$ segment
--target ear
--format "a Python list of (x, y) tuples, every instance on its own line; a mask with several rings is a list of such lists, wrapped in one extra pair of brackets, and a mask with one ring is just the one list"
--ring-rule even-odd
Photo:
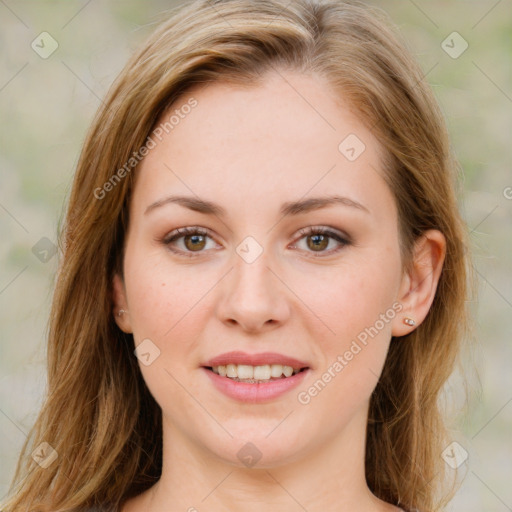
[[(446, 240), (443, 234), (437, 230), (428, 230), (416, 241), (413, 252), (413, 260), (409, 269), (403, 276), (397, 300), (402, 304), (403, 308), (399, 316), (395, 317), (392, 327), (392, 335), (396, 337), (403, 336), (414, 330), (426, 317), (434, 299), (445, 258), (446, 248)], [(404, 323), (404, 318), (410, 318), (415, 321), (416, 326), (411, 326)]]
[(128, 306), (126, 298), (126, 292), (123, 279), (116, 273), (113, 278), (112, 286), (114, 307), (113, 308), (113, 312), (114, 318), (119, 328), (126, 333), (132, 333), (133, 331), (131, 325)]

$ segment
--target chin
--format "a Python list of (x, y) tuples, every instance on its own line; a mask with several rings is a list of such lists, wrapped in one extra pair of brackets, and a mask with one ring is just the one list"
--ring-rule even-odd
[(222, 443), (213, 442), (206, 445), (215, 457), (227, 464), (241, 468), (254, 469), (268, 469), (286, 465), (299, 459), (304, 449), (298, 443), (295, 436), (291, 436), (286, 433), (279, 435), (275, 432), (267, 436), (268, 432), (266, 431), (258, 435), (250, 436), (245, 433), (238, 435), (233, 431), (233, 439), (226, 440)]

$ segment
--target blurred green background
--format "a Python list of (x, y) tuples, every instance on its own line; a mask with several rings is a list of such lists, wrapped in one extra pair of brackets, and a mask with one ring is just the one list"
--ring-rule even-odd
[[(45, 387), (45, 346), (48, 316), (58, 257), (52, 251), (84, 135), (102, 97), (135, 48), (148, 36), (165, 10), (183, 3), (159, 0), (20, 1), (0, 0), (0, 263), (0, 499), (7, 492), (19, 450), (40, 406)], [(469, 455), (462, 467), (465, 479), (449, 510), (471, 512), (503, 512), (512, 509), (512, 345), (510, 336), (512, 324), (512, 180), (510, 147), (512, 126), (512, 0), (465, 0), (439, 1), (387, 0), (373, 3), (385, 10), (399, 27), (433, 87), (447, 119), (454, 149), (464, 169), (461, 207), (471, 233), (475, 266), (479, 280), (479, 296), (472, 299), (476, 330), (476, 348), (465, 355), (465, 369), (473, 389), (466, 414), (459, 414), (452, 422), (452, 436)], [(460, 407), (463, 400), (461, 375), (456, 373), (447, 385), (447, 397)]]

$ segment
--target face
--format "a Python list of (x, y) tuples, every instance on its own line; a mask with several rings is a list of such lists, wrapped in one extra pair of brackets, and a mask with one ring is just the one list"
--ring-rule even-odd
[[(351, 428), (365, 429), (369, 400), (383, 367), (392, 335), (404, 334), (402, 300), (410, 283), (403, 274), (400, 256), (397, 212), (393, 196), (382, 177), (380, 143), (322, 77), (284, 73), (267, 75), (262, 85), (247, 88), (221, 83), (191, 90), (172, 107), (173, 111), (193, 97), (198, 104), (158, 138), (139, 168), (131, 203), (124, 264), (124, 280), (114, 277), (115, 303), (129, 312), (115, 318), (122, 330), (133, 333), (135, 345), (141, 347), (140, 370), (150, 390), (162, 410), (165, 430), (210, 458), (242, 466), (241, 447), (258, 454), (260, 466), (267, 467), (303, 458), (334, 442)], [(237, 382), (232, 377), (250, 375), (258, 382)], [(285, 378), (286, 366), (301, 371)], [(168, 200), (172, 196), (187, 196), (189, 200)]]

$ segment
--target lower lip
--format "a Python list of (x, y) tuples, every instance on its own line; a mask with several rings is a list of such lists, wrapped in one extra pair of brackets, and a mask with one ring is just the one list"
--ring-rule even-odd
[(303, 380), (310, 369), (304, 370), (289, 377), (285, 378), (267, 381), (263, 381), (260, 383), (247, 383), (235, 381), (227, 377), (223, 377), (204, 367), (202, 368), (212, 381), (217, 389), (229, 397), (242, 402), (251, 403), (259, 403), (273, 400), (284, 394), (299, 385)]

